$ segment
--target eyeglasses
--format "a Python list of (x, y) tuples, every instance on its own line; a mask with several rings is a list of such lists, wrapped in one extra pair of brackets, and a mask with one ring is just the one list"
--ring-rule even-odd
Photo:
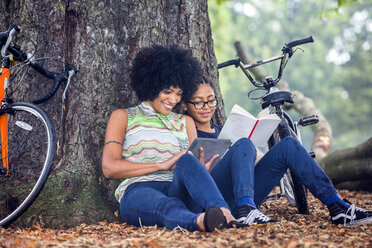
[(194, 102), (190, 101), (187, 103), (193, 104), (196, 110), (197, 109), (203, 109), (206, 103), (208, 107), (213, 108), (217, 106), (218, 102), (217, 98), (214, 99), (206, 101), (198, 101)]

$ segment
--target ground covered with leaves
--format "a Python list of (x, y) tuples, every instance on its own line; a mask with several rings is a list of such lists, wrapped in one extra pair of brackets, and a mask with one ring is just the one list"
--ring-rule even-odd
[[(328, 209), (310, 195), (309, 200), (311, 215), (306, 216), (297, 214), (295, 208), (288, 206), (285, 199), (274, 200), (263, 204), (261, 211), (280, 222), (266, 225), (257, 225), (242, 229), (229, 229), (219, 230), (212, 233), (190, 232), (179, 228), (171, 231), (164, 228), (150, 227), (136, 227), (125, 224), (101, 222), (94, 225), (82, 224), (74, 228), (63, 230), (50, 229), (34, 226), (24, 229), (13, 227), (6, 229), (0, 227), (0, 247), (289, 247), (366, 247), (372, 248), (372, 225), (359, 227), (348, 228), (341, 226), (335, 226), (330, 223)], [(348, 191), (340, 191), (341, 196), (347, 198), (357, 205), (370, 210), (372, 209), (372, 193)]]

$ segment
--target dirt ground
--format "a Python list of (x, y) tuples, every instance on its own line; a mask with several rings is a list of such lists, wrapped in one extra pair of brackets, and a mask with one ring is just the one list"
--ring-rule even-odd
[[(63, 230), (50, 229), (34, 226), (24, 229), (13, 227), (6, 229), (0, 227), (0, 247), (289, 247), (363, 247), (372, 248), (372, 225), (359, 227), (348, 228), (341, 226), (335, 226), (330, 223), (328, 209), (310, 195), (309, 201), (312, 214), (307, 216), (296, 214), (296, 209), (288, 205), (285, 199), (274, 200), (263, 204), (261, 211), (270, 217), (277, 219), (280, 222), (263, 225), (257, 225), (242, 229), (227, 229), (216, 231), (212, 233), (190, 232), (179, 228), (171, 231), (164, 228), (150, 227), (139, 228), (125, 224), (101, 222), (93, 225), (82, 224), (74, 228)], [(348, 191), (339, 191), (341, 196), (361, 207), (372, 210), (372, 193)]]

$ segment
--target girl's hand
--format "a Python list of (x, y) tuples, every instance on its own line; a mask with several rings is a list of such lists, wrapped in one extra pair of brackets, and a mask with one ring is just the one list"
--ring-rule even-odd
[(182, 151), (184, 152), (180, 152), (172, 156), (172, 157), (167, 160), (163, 162), (159, 163), (159, 170), (174, 170), (177, 162), (182, 155), (185, 154), (186, 151)]
[[(210, 171), (210, 168), (213, 163), (219, 156), (219, 154), (215, 154), (214, 157), (213, 155), (209, 161), (205, 162), (205, 155), (203, 147), (200, 147), (200, 158), (198, 158), (200, 161), (204, 166), (207, 170), (208, 171)], [(194, 155), (190, 150), (188, 153), (194, 156)]]

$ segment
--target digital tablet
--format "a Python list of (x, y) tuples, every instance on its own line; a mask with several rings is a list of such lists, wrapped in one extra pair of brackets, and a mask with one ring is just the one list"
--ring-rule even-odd
[(196, 138), (191, 145), (188, 150), (192, 152), (197, 159), (200, 159), (200, 147), (203, 147), (204, 151), (204, 154), (205, 162), (208, 162), (215, 154), (219, 154), (219, 156), (213, 163), (210, 168), (210, 172), (220, 160), (228, 149), (229, 149), (232, 143), (229, 139), (225, 139), (203, 138)]

